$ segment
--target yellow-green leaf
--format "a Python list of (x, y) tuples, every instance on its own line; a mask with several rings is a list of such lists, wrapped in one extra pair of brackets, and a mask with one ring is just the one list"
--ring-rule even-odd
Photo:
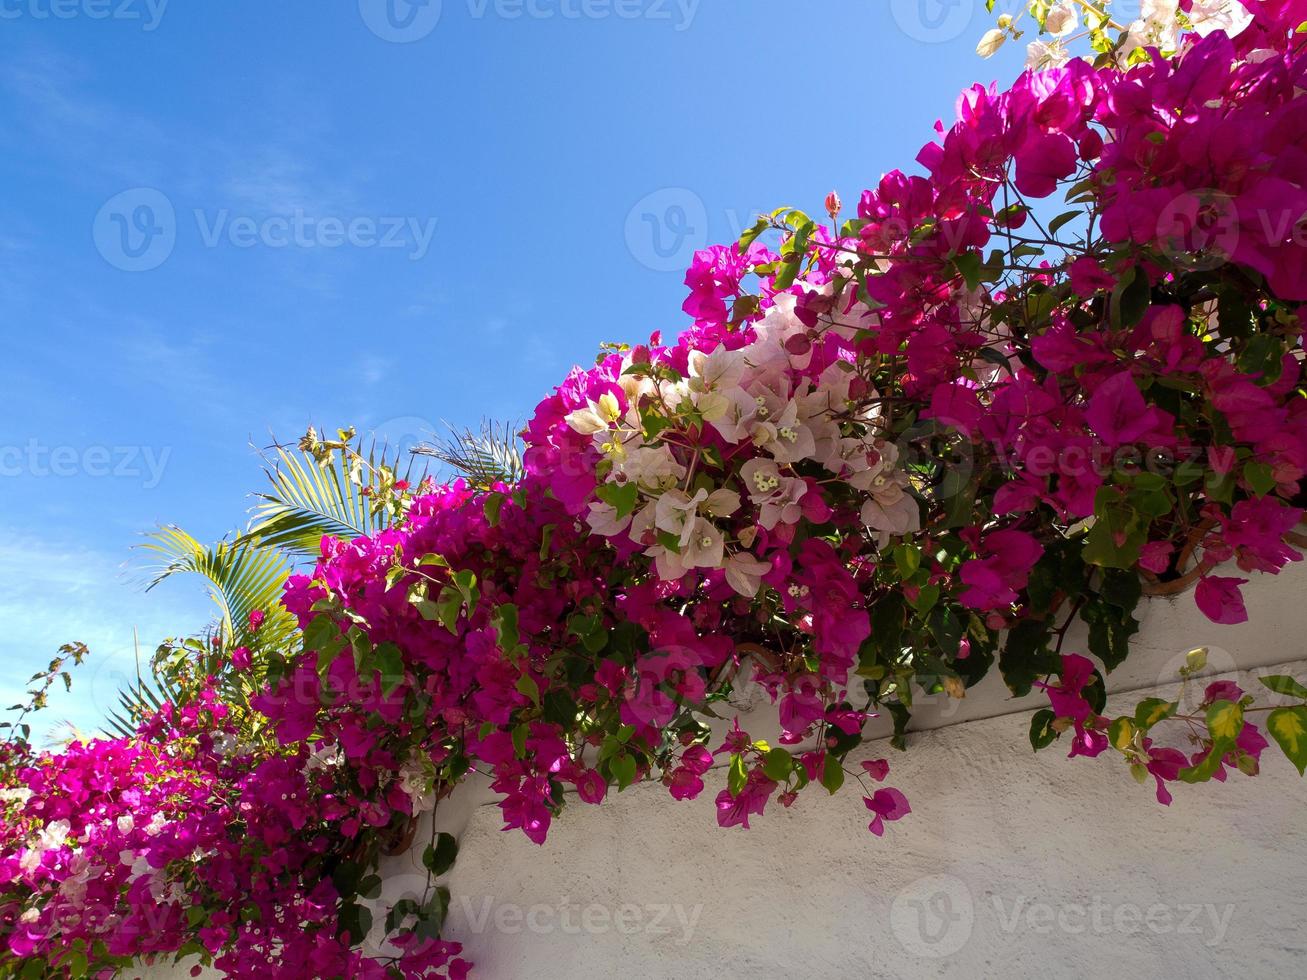
[(1276, 709), (1269, 714), (1267, 722), (1269, 731), (1289, 759), (1302, 775), (1307, 768), (1307, 707), (1300, 706)]
[(1238, 704), (1224, 700), (1213, 702), (1207, 711), (1206, 718), (1209, 731), (1213, 739), (1218, 742), (1235, 741), (1243, 727), (1243, 708)]

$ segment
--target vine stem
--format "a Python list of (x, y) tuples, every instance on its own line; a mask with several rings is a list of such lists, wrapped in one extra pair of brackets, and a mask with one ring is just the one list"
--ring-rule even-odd
[(1128, 28), (1114, 21), (1106, 11), (1085, 0), (1074, 0), (1080, 7), (1100, 18), (1104, 25), (1123, 32)]

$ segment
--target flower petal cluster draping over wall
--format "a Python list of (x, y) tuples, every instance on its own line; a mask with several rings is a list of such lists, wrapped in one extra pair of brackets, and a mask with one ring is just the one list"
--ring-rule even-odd
[[(151, 948), (178, 948), (189, 909), (202, 909), (201, 943), (229, 960), (268, 941), (242, 907), (253, 893), (313, 927), (337, 911), (317, 848), (393, 827), (478, 769), (500, 794), (504, 825), (541, 844), (569, 789), (589, 804), (644, 777), (660, 780), (679, 801), (700, 795), (715, 763), (726, 771), (715, 802), (721, 825), (746, 827), (773, 802), (788, 807), (813, 782), (832, 792), (857, 780), (877, 836), (911, 811), (883, 759), (845, 768), (870, 715), (889, 713), (900, 745), (915, 697), (959, 697), (996, 663), (1013, 693), (1048, 692), (1030, 739), (1039, 747), (1074, 728), (1071, 755), (1096, 755), (1112, 744), (1168, 803), (1167, 783), (1225, 777), (1227, 764), (1252, 775), (1265, 738), (1243, 719), (1244, 692), (1209, 689), (1197, 756), (1157, 743), (1152, 726), (1178, 713), (1162, 702), (1116, 722), (1102, 716), (1103, 683), (1093, 660), (1060, 651), (1070, 620), (1085, 621), (1090, 653), (1109, 671), (1128, 654), (1142, 582), (1194, 581), (1197, 606), (1217, 623), (1246, 619), (1241, 577), (1217, 571), (1273, 572), (1302, 557), (1294, 545), (1307, 466), (1301, 303), (1306, 300), (1307, 56), (1290, 28), (1307, 16), (1302, 3), (1263, 0), (1236, 38), (1212, 29), (1124, 71), (1114, 56), (1024, 75), (1007, 91), (974, 86), (918, 157), (922, 174), (890, 173), (859, 198), (855, 216), (822, 225), (790, 208), (762, 220), (740, 243), (700, 251), (687, 275), (689, 328), (675, 340), (609, 348), (592, 369), (576, 369), (539, 405), (524, 434), (526, 476), (518, 486), (422, 485), (397, 526), (369, 538), (326, 542), (315, 570), (290, 580), (284, 601), (303, 627), (303, 646), (274, 662), (259, 706), (286, 749), (251, 769), (205, 745), (166, 761), (150, 742), (96, 742), (21, 770), (32, 798), (5, 811), (5, 935), (16, 958), (77, 936), (121, 953), (147, 952), (130, 910), (154, 886), (183, 889)], [(714, 729), (732, 691), (752, 676), (776, 704), (777, 734)], [(122, 913), (95, 926), (53, 924), (73, 879)], [(275, 933), (297, 957), (352, 956), (326, 927)], [(308, 740), (341, 758), (342, 784), (306, 774)], [(60, 782), (85, 757), (105, 760), (92, 798)], [(150, 842), (120, 822), (127, 811), (179, 827)], [(458, 975), (457, 948), (427, 941), (413, 952)], [(307, 795), (317, 809), (259, 808), (283, 781), (287, 802)], [(248, 818), (262, 843), (244, 851), (225, 828)], [(1272, 715), (1267, 729), (1284, 745), (1300, 718)], [(249, 862), (251, 853), (284, 875), (284, 893)], [(101, 860), (121, 843), (140, 870)], [(218, 855), (175, 871), (195, 850)]]

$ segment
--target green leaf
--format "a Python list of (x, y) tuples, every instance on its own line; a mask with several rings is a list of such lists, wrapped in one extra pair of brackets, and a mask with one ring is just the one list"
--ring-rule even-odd
[(441, 620), (441, 607), (435, 602), (426, 597), (418, 596), (410, 599), (410, 603), (415, 607), (424, 620), (433, 622)]
[(442, 832), (438, 834), (434, 843), (425, 849), (423, 857), (423, 864), (431, 873), (437, 877), (444, 875), (453, 867), (458, 853), (458, 844), (456, 839), (450, 834)]
[(1221, 765), (1223, 757), (1234, 747), (1234, 742), (1216, 742), (1212, 747), (1207, 756), (1198, 765), (1179, 770), (1178, 777), (1181, 781), (1188, 783), (1197, 783), (1209, 780)]
[(1271, 675), (1258, 678), (1262, 684), (1273, 692), (1300, 699), (1307, 700), (1307, 688), (1290, 676), (1284, 675)]
[(763, 768), (764, 773), (768, 778), (780, 783), (787, 781), (793, 769), (794, 764), (792, 755), (785, 749), (778, 747), (770, 750), (765, 757)]
[(341, 906), (339, 914), (339, 926), (341, 931), (347, 934), (352, 945), (358, 945), (364, 941), (371, 929), (372, 923), (371, 911), (367, 907), (353, 903), (349, 903)]
[(619, 792), (631, 785), (635, 781), (637, 769), (636, 758), (624, 752), (610, 760), (609, 765), (617, 784)]
[(778, 292), (791, 286), (797, 277), (804, 257), (802, 253), (796, 251), (791, 257), (784, 260), (780, 263), (772, 285), (773, 289)]
[(1258, 496), (1264, 496), (1276, 487), (1277, 481), (1272, 467), (1268, 464), (1252, 461), (1248, 461), (1243, 468), (1243, 476), (1245, 480)]
[(976, 289), (981, 281), (982, 259), (976, 252), (968, 251), (959, 254), (953, 258), (953, 263), (957, 270), (962, 276), (968, 288), (972, 290)]
[(731, 759), (728, 775), (728, 789), (732, 795), (738, 795), (743, 789), (747, 781), (747, 771), (744, 766), (743, 757), (738, 753), (733, 753)]
[(1081, 609), (1081, 618), (1089, 624), (1088, 645), (1091, 652), (1102, 661), (1110, 672), (1125, 660), (1129, 653), (1129, 640), (1138, 630), (1139, 624), (1129, 613), (1106, 604), (1088, 604)]
[(1113, 720), (1108, 729), (1108, 737), (1111, 745), (1120, 751), (1125, 751), (1131, 744), (1135, 731), (1134, 723), (1130, 718), (1122, 716)]
[(1113, 327), (1117, 329), (1134, 326), (1143, 316), (1149, 305), (1151, 297), (1151, 288), (1147, 273), (1138, 266), (1132, 266), (1121, 279), (1113, 290), (1110, 316)]
[(1140, 729), (1147, 730), (1159, 722), (1174, 715), (1178, 708), (1178, 702), (1168, 702), (1162, 699), (1153, 698), (1143, 700), (1137, 705), (1134, 718), (1135, 726)]
[(380, 894), (382, 883), (382, 879), (378, 874), (373, 874), (368, 876), (358, 883), (358, 896), (369, 899), (376, 899)]
[(1210, 705), (1206, 713), (1207, 727), (1214, 742), (1221, 743), (1233, 742), (1242, 730), (1244, 721), (1242, 705), (1225, 700), (1219, 700)]
[(1293, 706), (1274, 710), (1268, 716), (1267, 723), (1269, 731), (1286, 756), (1295, 766), (1302, 776), (1307, 769), (1307, 706)]
[(1035, 680), (1048, 674), (1057, 673), (1061, 666), (1061, 659), (1050, 649), (1051, 624), (1042, 620), (1026, 619), (1018, 623), (1008, 634), (999, 658), (999, 666), (1005, 683), (1015, 696), (1024, 696), (1030, 693)]
[(388, 696), (402, 684), (405, 674), (405, 666), (402, 652), (399, 647), (392, 643), (384, 643), (375, 648), (377, 667), (381, 677), (383, 696)]
[(1078, 209), (1074, 209), (1062, 213), (1053, 218), (1048, 225), (1048, 231), (1050, 235), (1055, 238), (1058, 232), (1068, 223), (1083, 213)]
[(1249, 339), (1237, 360), (1238, 368), (1245, 373), (1262, 375), (1260, 383), (1264, 385), (1274, 384), (1278, 380), (1282, 370), (1282, 361), (1285, 350), (1283, 339), (1270, 333), (1261, 332), (1254, 335)]
[(520, 636), (518, 618), (518, 610), (515, 604), (504, 604), (497, 607), (492, 618), (492, 624), (496, 630), (500, 643), (501, 648), (506, 652), (515, 649), (520, 643)]
[(530, 674), (523, 674), (518, 679), (516, 683), (516, 690), (528, 698), (534, 706), (540, 707), (540, 691), (538, 683)]
[(828, 753), (825, 757), (821, 780), (821, 784), (827, 789), (828, 793), (833, 794), (839, 790), (843, 784), (845, 776), (841, 761), (833, 755)]
[(457, 625), (465, 602), (464, 598), (456, 588), (447, 585), (442, 591), (436, 606), (437, 617), (450, 633), (457, 633)]
[(318, 558), (322, 537), (329, 535), (347, 540), (376, 533), (390, 524), (394, 515), (373, 507), (373, 500), (362, 493), (365, 480), (355, 477), (361, 462), (363, 470), (374, 473), (389, 468), (396, 479), (405, 479), (415, 486), (427, 472), (414, 459), (375, 441), (367, 444), (361, 437), (352, 444), (352, 455), (336, 451), (322, 463), (305, 451), (278, 446), (266, 461), (265, 470), (271, 489), (259, 495), (249, 530), (237, 543), (256, 540), (266, 547), (308, 559)]
[(1059, 735), (1051, 726), (1056, 716), (1052, 710), (1047, 708), (1036, 711), (1031, 720), (1029, 739), (1034, 751), (1039, 751), (1058, 739)]
[(166, 579), (181, 574), (195, 574), (205, 581), (207, 590), (219, 613), (218, 621), (223, 639), (234, 644), (256, 645), (248, 630), (249, 614), (257, 609), (266, 617), (257, 637), (261, 643), (272, 645), (291, 636), (297, 627), (295, 619), (281, 603), (285, 583), (290, 573), (290, 566), (284, 551), (261, 540), (243, 538), (205, 546), (179, 527), (167, 526), (151, 534), (141, 548), (158, 556), (159, 562), (146, 569), (152, 576), (145, 586), (148, 592)]
[(634, 512), (639, 496), (639, 487), (634, 481), (623, 484), (608, 483), (601, 486), (596, 490), (596, 494), (600, 499), (614, 508), (618, 519), (624, 518)]
[(904, 544), (894, 548), (894, 558), (901, 576), (905, 579), (911, 578), (920, 567), (921, 559), (921, 553), (915, 546)]

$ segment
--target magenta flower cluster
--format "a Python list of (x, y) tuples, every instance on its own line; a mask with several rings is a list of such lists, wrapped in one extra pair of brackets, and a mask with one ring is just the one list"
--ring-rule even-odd
[[(9, 958), (108, 968), (151, 953), (197, 950), (234, 977), (270, 961), (292, 976), (462, 976), (468, 966), (432, 924), (405, 930), (412, 908), (396, 910), (389, 958), (361, 957), (358, 882), (339, 872), (426, 813), (473, 771), (498, 792), (505, 826), (542, 844), (568, 795), (592, 805), (644, 778), (661, 782), (676, 801), (697, 798), (718, 770), (717, 821), (740, 828), (816, 785), (832, 793), (856, 781), (876, 836), (911, 812), (884, 759), (853, 762), (869, 717), (889, 715), (900, 747), (916, 699), (959, 697), (995, 666), (1015, 695), (1048, 694), (1030, 737), (1039, 748), (1069, 731), (1072, 756), (1115, 748), (1167, 804), (1170, 784), (1256, 773), (1267, 738), (1244, 718), (1252, 698), (1234, 685), (1211, 684), (1195, 716), (1160, 700), (1118, 720), (1104, 717), (1102, 674), (1126, 658), (1143, 594), (1188, 590), (1213, 622), (1242, 622), (1244, 576), (1297, 562), (1307, 460), (1302, 305), (1307, 299), (1307, 52), (1293, 28), (1307, 17), (1305, 0), (1251, 0), (1237, 37), (1215, 29), (1124, 69), (1113, 56), (1025, 74), (1007, 91), (976, 86), (961, 97), (957, 121), (918, 154), (923, 174), (888, 173), (841, 223), (838, 194), (827, 198), (828, 225), (789, 208), (764, 217), (740, 242), (698, 252), (686, 278), (691, 326), (673, 342), (610, 346), (592, 369), (576, 369), (541, 403), (524, 431), (526, 476), (517, 484), (399, 487), (405, 512), (391, 529), (352, 541), (326, 539), (315, 570), (289, 580), (284, 603), (302, 627), (296, 647), (272, 659), (255, 706), (276, 744), (247, 745), (216, 701), (167, 710), (136, 737), (13, 762), (0, 845), (0, 906)], [(1296, 762), (1307, 749), (1307, 705), (1272, 711), (1266, 729)], [(776, 706), (762, 738), (743, 730), (729, 702), (751, 682)], [(1157, 724), (1188, 722), (1191, 751), (1164, 745)], [(1087, 656), (1060, 650), (1074, 620), (1087, 628)], [(1283, 677), (1271, 689), (1307, 703), (1307, 690)], [(244, 649), (228, 669), (251, 669)]]

